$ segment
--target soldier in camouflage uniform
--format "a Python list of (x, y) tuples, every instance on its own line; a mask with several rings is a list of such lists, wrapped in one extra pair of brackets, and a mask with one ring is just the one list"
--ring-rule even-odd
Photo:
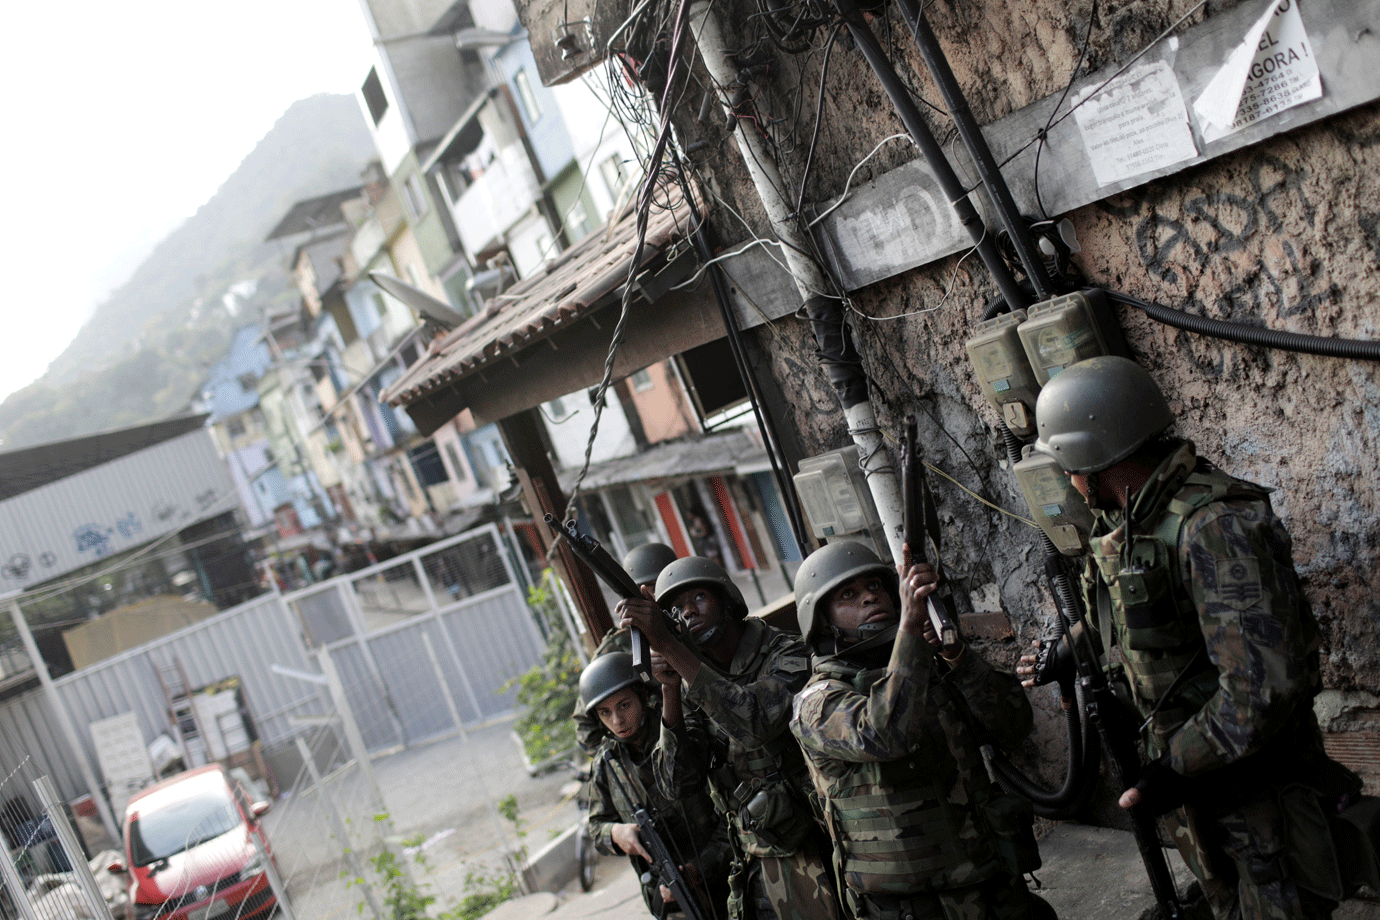
[[(1324, 812), (1335, 814), (1339, 798), (1359, 791), (1359, 779), (1326, 757), (1311, 701), (1321, 688), (1318, 655), (1320, 635), (1292, 562), (1290, 536), (1271, 508), (1267, 489), (1227, 475), (1196, 455), (1193, 443), (1163, 434), (1175, 419), (1150, 374), (1128, 359), (1104, 357), (1074, 364), (1048, 383), (1037, 400), (1038, 450), (1057, 459), (1092, 507), (1096, 518), (1083, 585), (1087, 609), (1095, 612), (1104, 654), (1117, 644), (1151, 758), (1139, 783), (1119, 797), (1124, 809), (1142, 803), (1167, 819), (1181, 853), (1200, 882), (1217, 919), (1327, 918), (1345, 892)], [(1017, 673), (1036, 674), (1036, 658), (1028, 655)]]
[(903, 565), (894, 571), (861, 543), (839, 542), (823, 547), (808, 557), (797, 573), (795, 589), (801, 632), (815, 654), (814, 675), (796, 699), (791, 729), (805, 752), (815, 787), (823, 799), (848, 900), (856, 916), (877, 920), (1033, 920), (1055, 916), (1049, 905), (1029, 893), (1021, 873), (1038, 867), (1028, 803), (1005, 795), (988, 779), (980, 747), (984, 744), (1017, 745), (1032, 727), (1032, 709), (1015, 676), (990, 665), (961, 640), (942, 648), (927, 614), (925, 598), (936, 589), (936, 576), (930, 565)]
[(581, 675), (580, 695), (586, 710), (600, 720), (607, 734), (596, 749), (591, 770), (589, 827), (596, 847), (603, 853), (626, 853), (639, 874), (644, 901), (654, 916), (663, 917), (667, 909), (678, 910), (663, 880), (653, 879), (648, 871), (651, 860), (634, 814), (640, 807), (647, 810), (669, 850), (677, 856), (683, 879), (696, 893), (702, 915), (722, 918), (727, 894), (728, 864), (731, 856), (727, 830), (703, 788), (677, 790), (676, 796), (666, 795), (657, 774), (669, 771), (662, 761), (667, 747), (662, 740), (673, 735), (702, 734), (698, 715), (681, 711), (679, 677), (662, 666), (655, 672), (664, 694), (651, 692), (634, 671), (630, 652), (616, 652), (594, 658)]
[[(747, 616), (743, 595), (720, 566), (704, 557), (686, 557), (670, 564), (659, 576), (653, 601), (621, 601), (616, 609), (624, 626), (642, 628), (651, 646), (683, 678), (685, 703), (705, 714), (706, 736), (677, 739), (668, 791), (707, 784), (716, 806), (728, 821), (735, 850), (728, 914), (736, 920), (837, 920), (840, 911), (824, 857), (828, 843), (816, 818), (801, 753), (788, 731), (792, 698), (808, 677), (808, 656), (798, 638)], [(668, 608), (687, 633), (684, 641), (672, 631), (660, 609)]]
[[(636, 546), (623, 557), (622, 567), (639, 587), (654, 587), (657, 577), (662, 569), (677, 558), (676, 551), (665, 543), (653, 542)], [(573, 717), (575, 721), (577, 742), (585, 753), (593, 754), (600, 744), (608, 735), (600, 721), (586, 712), (582, 701), (577, 698)], [(591, 660), (613, 652), (631, 652), (631, 635), (628, 629), (616, 626), (602, 637), (593, 654)]]

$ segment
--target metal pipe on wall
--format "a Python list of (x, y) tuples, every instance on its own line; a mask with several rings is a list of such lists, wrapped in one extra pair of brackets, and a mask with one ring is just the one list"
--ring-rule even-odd
[(928, 69), (953, 120), (960, 137), (975, 165), (1022, 265), (1039, 298), (1043, 300), (1054, 296), (1054, 289), (1037, 246), (1024, 221), (977, 122), (919, 3), (914, 0), (897, 0), (900, 9), (910, 28)]
[[(819, 262), (809, 255), (814, 244), (798, 222), (792, 206), (783, 193), (784, 184), (778, 168), (764, 142), (739, 121), (734, 134), (747, 169), (774, 230), (783, 245), (781, 249), (802, 301), (834, 299), (839, 288), (825, 273)], [(899, 561), (902, 551), (902, 501), (894, 467), (877, 423), (875, 411), (863, 388), (861, 398), (841, 397), (850, 435), (858, 446), (867, 481), (893, 557)], [(732, 101), (722, 93), (738, 81), (737, 70), (728, 53), (718, 19), (707, 0), (696, 0), (689, 9), (690, 24), (700, 56), (721, 94), (720, 101), (727, 114), (734, 115)], [(838, 321), (846, 326), (840, 308)]]
[(855, 42), (890, 98), (899, 117), (934, 173), (941, 187), (973, 241), (976, 250), (1011, 309), (1020, 309), (1029, 305), (1031, 299), (1020, 287), (998, 250), (995, 236), (989, 233), (968, 196), (968, 192), (958, 178), (911, 96), (909, 90), (900, 79), (872, 30), (852, 0), (836, 0), (836, 5)]

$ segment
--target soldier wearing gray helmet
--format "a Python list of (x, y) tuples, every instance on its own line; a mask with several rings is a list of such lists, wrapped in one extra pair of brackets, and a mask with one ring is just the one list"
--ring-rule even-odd
[[(677, 558), (676, 550), (664, 543), (652, 542), (637, 546), (627, 552), (622, 561), (622, 566), (637, 585), (650, 588), (655, 585), (657, 577), (663, 569)], [(581, 749), (592, 754), (607, 734), (601, 722), (586, 710), (582, 702), (578, 698), (573, 716), (576, 724), (576, 737)], [(631, 638), (629, 630), (616, 625), (604, 635), (595, 650), (593, 659), (612, 652), (631, 652)]]
[[(1142, 367), (1124, 358), (1100, 357), (1069, 366), (1045, 386), (1037, 401), (1038, 450), (1056, 459), (1091, 505), (1095, 519), (1082, 586), (1106, 650), (1118, 645), (1150, 760), (1139, 783), (1119, 796), (1124, 809), (1140, 804), (1165, 817), (1217, 918), (1326, 918), (1349, 891), (1327, 826), (1340, 801), (1360, 791), (1359, 779), (1326, 756), (1311, 701), (1321, 688), (1318, 654), (1321, 636), (1293, 566), (1290, 535), (1271, 509), (1268, 489), (1226, 474), (1196, 455), (1193, 443), (1166, 434), (1175, 418), (1158, 386)], [(1035, 680), (1037, 656), (1026, 656), (1017, 671)]]
[[(704, 557), (687, 557), (671, 563), (658, 577), (654, 600), (624, 600), (616, 607), (623, 625), (643, 629), (651, 647), (683, 678), (685, 702), (705, 715), (707, 735), (675, 737), (673, 786), (690, 789), (708, 780), (711, 797), (729, 824), (736, 851), (731, 881), (730, 916), (752, 920), (835, 920), (839, 915), (832, 881), (822, 855), (823, 831), (817, 823), (801, 752), (788, 731), (792, 697), (808, 677), (808, 657), (798, 638), (747, 616), (745, 598), (720, 565)], [(689, 635), (685, 642), (672, 632), (660, 610), (668, 608)]]
[(681, 712), (678, 678), (663, 682), (664, 699), (648, 689), (634, 670), (629, 652), (615, 652), (594, 658), (581, 674), (578, 690), (586, 711), (603, 724), (607, 734), (596, 750), (591, 768), (589, 825), (596, 847), (606, 853), (624, 852), (638, 871), (645, 903), (654, 916), (661, 917), (676, 907), (665, 880), (653, 878), (648, 867), (654, 860), (635, 820), (638, 808), (647, 810), (665, 844), (676, 854), (681, 875), (697, 898), (700, 916), (720, 917), (727, 897), (727, 867), (730, 851), (726, 829), (703, 788), (678, 790), (676, 796), (665, 793), (669, 783), (661, 781), (657, 774), (669, 769), (664, 762), (666, 739), (676, 733), (701, 732), (696, 714)]
[(842, 540), (814, 551), (799, 568), (794, 585), (801, 633), (814, 655), (814, 675), (796, 699), (791, 728), (806, 756), (813, 782), (824, 803), (835, 848), (835, 862), (854, 916), (871, 920), (967, 920), (1031, 920), (1054, 917), (1049, 905), (1029, 893), (1021, 874), (1038, 866), (1028, 806), (1003, 794), (988, 778), (981, 750), (983, 744), (1016, 745), (1033, 723), (1031, 707), (1015, 676), (992, 666), (961, 639), (942, 647), (926, 610), (925, 598), (935, 590), (937, 577), (929, 564), (888, 566), (867, 546)]

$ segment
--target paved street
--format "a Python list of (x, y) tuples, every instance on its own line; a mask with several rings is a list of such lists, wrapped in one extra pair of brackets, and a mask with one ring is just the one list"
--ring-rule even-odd
[[(513, 844), (513, 825), (504, 819), (494, 820), (486, 802), (495, 803), (510, 794), (516, 796), (525, 833), (522, 843), (533, 853), (576, 821), (578, 807), (567, 794), (572, 772), (563, 769), (534, 779), (527, 774), (507, 721), (469, 732), (468, 740), (455, 737), (375, 759), (373, 764), (395, 838), (425, 840), (410, 856), (421, 855), (426, 865), (409, 862), (415, 879), (448, 908), (464, 894), (466, 872), (474, 868), (497, 869), (501, 864), (501, 833)], [(309, 792), (278, 802), (265, 819), (298, 920), (323, 920), (338, 916), (354, 916), (365, 900), (361, 887), (346, 882), (357, 874), (345, 855), (329, 811)], [(351, 839), (359, 846), (359, 829), (372, 827), (377, 813), (357, 769), (324, 781)]]

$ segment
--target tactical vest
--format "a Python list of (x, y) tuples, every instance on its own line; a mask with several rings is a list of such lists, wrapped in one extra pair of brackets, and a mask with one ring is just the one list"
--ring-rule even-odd
[[(818, 809), (801, 751), (787, 730), (768, 742), (751, 746), (743, 745), (711, 720), (709, 724), (715, 749), (709, 773), (709, 794), (714, 804), (727, 819), (731, 831), (741, 850), (749, 856), (788, 856), (797, 852), (810, 831), (817, 828)], [(761, 674), (772, 655), (770, 636), (758, 636), (758, 645), (741, 674), (757, 676)]]
[(1122, 650), (1137, 709), (1149, 722), (1149, 739), (1154, 756), (1166, 751), (1169, 738), (1218, 691), (1218, 672), (1208, 657), (1192, 597), (1185, 588), (1179, 553), (1184, 521), (1209, 504), (1228, 499), (1268, 500), (1268, 490), (1209, 467), (1190, 471), (1157, 513), (1151, 533), (1131, 535), (1120, 547), (1105, 547), (1096, 534), (1091, 542), (1089, 565), (1083, 576), (1085, 596), (1090, 609), (1096, 609), (1105, 643), (1114, 635)]
[[(836, 850), (835, 858), (847, 887), (855, 892), (896, 896), (969, 885), (997, 872), (997, 856), (977, 814), (989, 797), (985, 777), (976, 783), (958, 775), (971, 765), (956, 763), (941, 728), (915, 746), (916, 755), (900, 761), (850, 763), (842, 775), (832, 775), (809, 761), (810, 772), (823, 798)], [(814, 682), (824, 679), (846, 682), (864, 694), (885, 672), (885, 668), (865, 670), (833, 658), (816, 661)], [(950, 689), (940, 681), (932, 690), (940, 714), (955, 712)]]

